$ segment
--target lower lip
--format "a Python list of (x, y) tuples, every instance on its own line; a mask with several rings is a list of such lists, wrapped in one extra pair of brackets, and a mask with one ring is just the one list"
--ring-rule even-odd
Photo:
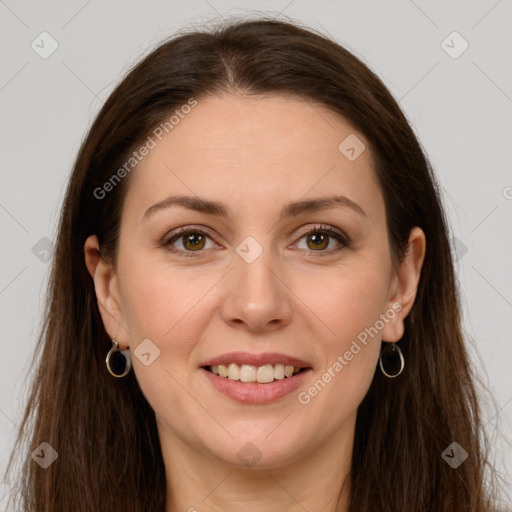
[(199, 368), (210, 381), (216, 389), (235, 401), (247, 404), (265, 404), (274, 402), (294, 391), (298, 388), (310, 372), (310, 369), (304, 370), (291, 377), (288, 377), (265, 384), (255, 383), (245, 383), (216, 375), (204, 368)]

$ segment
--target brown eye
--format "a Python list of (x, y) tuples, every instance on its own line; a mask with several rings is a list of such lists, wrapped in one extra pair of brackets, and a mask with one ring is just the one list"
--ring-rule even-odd
[(205, 239), (203, 235), (196, 233), (186, 235), (182, 236), (183, 242), (183, 246), (188, 250), (193, 250), (191, 251), (203, 249), (205, 244)]
[(163, 242), (163, 245), (173, 252), (180, 253), (184, 256), (192, 256), (199, 255), (209, 248), (214, 246), (213, 242), (210, 247), (206, 247), (207, 239), (212, 239), (208, 234), (201, 230), (197, 229), (188, 229), (179, 231)]
[(308, 234), (306, 238), (311, 244), (309, 247), (314, 250), (323, 249), (327, 248), (329, 241), (329, 236), (323, 233), (317, 232), (316, 233)]
[[(347, 236), (327, 226), (316, 226), (302, 234), (301, 240), (305, 239), (306, 250), (313, 252), (324, 253), (327, 255), (335, 253), (349, 246), (349, 240)], [(332, 241), (337, 242), (337, 246), (327, 249)]]

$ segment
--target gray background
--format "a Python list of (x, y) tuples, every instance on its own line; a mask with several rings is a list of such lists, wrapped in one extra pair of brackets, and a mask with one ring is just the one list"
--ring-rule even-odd
[[(418, 135), (440, 179), (456, 248), (457, 268), (463, 304), (463, 321), (475, 367), (496, 398), (496, 409), (488, 408), (484, 419), (492, 440), (496, 426), (512, 438), (512, 344), (511, 340), (512, 296), (512, 192), (511, 147), (512, 133), (511, 0), (449, 2), (420, 0), (343, 2), (294, 0), (266, 1), (187, 0), (174, 2), (78, 1), (47, 2), (0, 0), (1, 64), (0, 68), (1, 144), (0, 224), (1, 228), (0, 303), (1, 324), (0, 355), (0, 472), (4, 469), (22, 413), (21, 405), (27, 393), (27, 371), (40, 323), (48, 268), (47, 257), (56, 233), (56, 225), (67, 180), (80, 143), (93, 118), (123, 73), (158, 42), (184, 26), (196, 25), (225, 16), (263, 13), (300, 20), (332, 37), (363, 59), (384, 81), (400, 103)], [(509, 474), (512, 468), (512, 447), (497, 439), (492, 446), (499, 470)], [(40, 41), (45, 30), (58, 42), (58, 49), (45, 60), (31, 48), (32, 41), (49, 50), (50, 40)], [(456, 30), (470, 46), (459, 57), (452, 58), (465, 44), (449, 34)]]

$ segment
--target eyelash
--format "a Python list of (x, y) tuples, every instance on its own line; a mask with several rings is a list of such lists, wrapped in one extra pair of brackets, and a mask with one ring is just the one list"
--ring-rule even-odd
[[(335, 249), (316, 251), (311, 250), (312, 253), (318, 252), (317, 256), (328, 256), (338, 252), (345, 248), (349, 247), (350, 243), (349, 237), (333, 229), (326, 225), (318, 225), (309, 229), (300, 236), (299, 240), (310, 234), (326, 234), (340, 242), (341, 245)], [(200, 228), (187, 227), (181, 228), (170, 234), (172, 235), (163, 240), (162, 245), (175, 253), (181, 253), (185, 257), (200, 257), (206, 250), (190, 251), (186, 251), (179, 249), (170, 249), (170, 246), (181, 237), (190, 234), (198, 234), (211, 238), (210, 234)]]

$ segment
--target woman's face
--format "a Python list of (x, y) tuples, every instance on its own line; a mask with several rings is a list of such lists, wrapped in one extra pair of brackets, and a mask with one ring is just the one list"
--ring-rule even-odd
[[(160, 140), (133, 172), (123, 209), (117, 265), (109, 274), (107, 292), (98, 294), (106, 330), (131, 351), (134, 372), (144, 394), (155, 412), (162, 442), (234, 464), (257, 462), (259, 467), (279, 467), (352, 436), (357, 409), (366, 394), (376, 370), (382, 340), (397, 341), (403, 335), (403, 322), (412, 302), (419, 272), (417, 264), (392, 269), (383, 198), (372, 171), (370, 152), (365, 138), (338, 116), (321, 107), (297, 98), (272, 96), (249, 99), (228, 95), (204, 98)], [(305, 368), (293, 377), (283, 376), (282, 365)], [(213, 374), (226, 371), (217, 364), (225, 364), (229, 377)], [(181, 196), (181, 205), (168, 199)]]

